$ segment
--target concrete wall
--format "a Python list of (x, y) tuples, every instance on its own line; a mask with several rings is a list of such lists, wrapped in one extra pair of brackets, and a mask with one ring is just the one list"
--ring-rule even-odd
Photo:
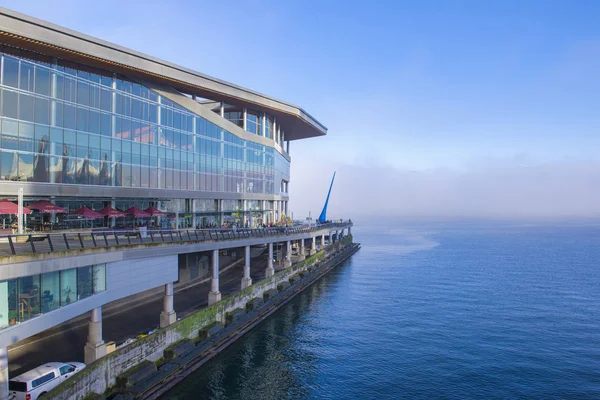
[(112, 262), (106, 263), (106, 269), (107, 291), (76, 302), (34, 318), (28, 321), (0, 330), (0, 348), (4, 348), (19, 341), (90, 311), (92, 309), (133, 294), (157, 287), (177, 280), (177, 256), (172, 254), (167, 256)]
[[(262, 298), (263, 293), (271, 289), (276, 289), (279, 284), (286, 281), (292, 276), (323, 260), (329, 252), (338, 250), (342, 243), (338, 243), (323, 250), (301, 262), (281, 271), (273, 276), (257, 283), (211, 306), (205, 308), (184, 319), (176, 322), (172, 325), (147, 336), (96, 361), (81, 372), (49, 393), (49, 398), (64, 400), (77, 399), (82, 399), (91, 392), (102, 394), (111, 386), (115, 384), (118, 376), (145, 360), (155, 361), (160, 358), (169, 346), (181, 340), (198, 338), (199, 330), (217, 321), (225, 321), (226, 313), (239, 308), (244, 308), (247, 302), (258, 297)], [(351, 243), (351, 237), (347, 237), (344, 244)]]

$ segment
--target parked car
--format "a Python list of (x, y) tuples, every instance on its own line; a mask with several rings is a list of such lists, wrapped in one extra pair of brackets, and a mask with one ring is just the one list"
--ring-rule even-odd
[(36, 400), (61, 383), (78, 372), (85, 368), (85, 364), (78, 362), (70, 362), (66, 363), (58, 362), (49, 362), (9, 380), (9, 400)]

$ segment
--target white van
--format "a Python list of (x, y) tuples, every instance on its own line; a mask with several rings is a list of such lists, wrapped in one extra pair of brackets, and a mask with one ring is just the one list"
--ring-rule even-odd
[(9, 380), (9, 400), (35, 400), (42, 396), (55, 387), (76, 373), (85, 368), (85, 364), (77, 362), (61, 363), (63, 362), (50, 362), (22, 374), (14, 378)]

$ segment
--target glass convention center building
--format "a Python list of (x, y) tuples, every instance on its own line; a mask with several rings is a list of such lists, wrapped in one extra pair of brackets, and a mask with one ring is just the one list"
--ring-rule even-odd
[[(47, 200), (70, 211), (86, 206), (97, 211), (108, 205), (119, 210), (153, 207), (166, 213), (158, 223), (164, 228), (208, 227), (228, 225), (255, 226), (274, 223), (287, 213), (290, 172), (290, 141), (326, 135), (327, 129), (299, 107), (159, 59), (0, 7), (0, 198), (15, 201), (22, 187), (25, 205), (41, 200)], [(78, 218), (67, 213), (48, 217), (34, 213), (28, 217), (29, 224), (51, 223), (53, 228), (62, 229), (77, 226)]]

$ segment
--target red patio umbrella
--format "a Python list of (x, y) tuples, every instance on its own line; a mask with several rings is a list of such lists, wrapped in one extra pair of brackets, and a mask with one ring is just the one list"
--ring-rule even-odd
[(164, 216), (165, 214), (165, 213), (155, 208), (150, 206), (144, 210), (142, 210), (152, 216)]
[(132, 207), (124, 211), (127, 215), (128, 214), (132, 215), (137, 218), (143, 217), (147, 217), (151, 216), (151, 214), (147, 212), (136, 207)]
[(65, 213), (68, 211), (64, 208), (56, 205), (46, 200), (43, 200), (39, 201), (29, 205), (28, 208), (31, 209), (37, 210), (41, 213)]
[(85, 206), (83, 206), (83, 207), (77, 210), (70, 212), (70, 214), (80, 215), (85, 219), (95, 219), (103, 217), (103, 215)]
[[(18, 205), (9, 201), (5, 199), (0, 201), (0, 214), (17, 214), (18, 212)], [(23, 207), (23, 214), (31, 214), (32, 210), (26, 207)]]
[(122, 212), (109, 206), (107, 206), (97, 212), (103, 216), (119, 218), (117, 217), (125, 217), (125, 213)]

